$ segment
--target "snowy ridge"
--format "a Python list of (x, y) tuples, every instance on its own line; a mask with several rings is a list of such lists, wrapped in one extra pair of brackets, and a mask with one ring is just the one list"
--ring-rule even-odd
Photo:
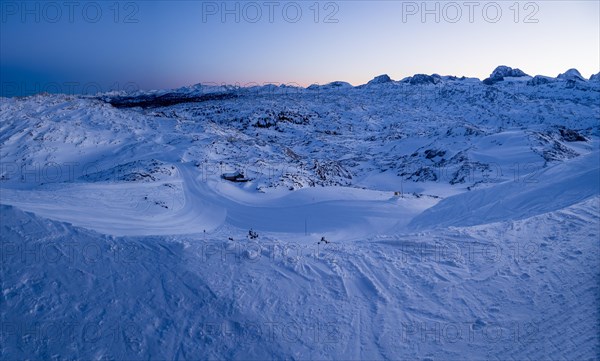
[(598, 248), (584, 241), (598, 236), (598, 197), (565, 209), (518, 221), (440, 232), (380, 238), (376, 243), (359, 242), (328, 247), (287, 243), (263, 236), (261, 245), (221, 240), (217, 233), (206, 240), (147, 238), (114, 238), (44, 219), (3, 206), (1, 214), (4, 245), (14, 247), (3, 263), (2, 321), (14, 331), (5, 333), (0, 353), (5, 358), (50, 357), (56, 353), (66, 358), (94, 359), (98, 358), (141, 359), (150, 354), (159, 359), (270, 359), (274, 355), (286, 355), (298, 359), (358, 358), (363, 359), (406, 358), (483, 358), (487, 356), (544, 359), (552, 355), (578, 359), (592, 357), (600, 347), (593, 337), (599, 330), (595, 321), (600, 293), (596, 283)]
[(516, 220), (565, 208), (596, 196), (600, 195), (600, 165), (598, 161), (600, 154), (595, 152), (565, 164), (559, 164), (531, 175), (520, 182), (510, 181), (488, 188), (460, 194), (445, 199), (433, 207), (428, 209), (411, 221), (410, 227), (419, 228), (433, 227), (466, 226), (489, 223), (506, 220)]

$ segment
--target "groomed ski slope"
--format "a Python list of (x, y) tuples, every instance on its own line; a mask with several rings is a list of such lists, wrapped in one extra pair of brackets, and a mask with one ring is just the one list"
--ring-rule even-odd
[[(191, 165), (177, 164), (179, 177), (170, 180), (170, 188), (161, 183), (153, 183), (133, 186), (129, 184), (66, 184), (62, 187), (55, 185), (47, 189), (36, 191), (2, 189), (2, 202), (27, 211), (112, 235), (167, 235), (212, 232), (226, 224), (243, 229), (254, 228), (259, 231), (299, 234), (305, 232), (305, 227), (313, 233), (326, 235), (332, 239), (353, 239), (384, 232), (406, 222), (415, 215), (438, 200), (432, 199), (425, 201), (396, 197), (390, 192), (386, 192), (337, 187), (303, 189), (295, 193), (286, 192), (267, 200), (261, 199), (261, 194), (243, 191), (220, 180), (208, 182), (202, 180), (197, 170)], [(144, 192), (149, 192), (156, 198), (162, 200), (169, 208), (152, 207), (142, 201)]]
[[(203, 183), (196, 183), (191, 171), (179, 169), (182, 178), (185, 201), (177, 216), (206, 225), (217, 218), (216, 228), (205, 234), (159, 237), (114, 237), (22, 212), (19, 208), (85, 225), (86, 220), (72, 215), (91, 213), (92, 206), (73, 200), (72, 211), (53, 216), (42, 196), (31, 202), (2, 207), (3, 260), (2, 281), (3, 358), (24, 359), (30, 356), (87, 359), (169, 359), (271, 359), (283, 356), (295, 359), (397, 359), (398, 354), (407, 359), (493, 359), (591, 359), (599, 352), (598, 333), (598, 249), (600, 201), (596, 153), (545, 170), (536, 184), (503, 183), (487, 189), (449, 197), (414, 218), (420, 232), (388, 233), (318, 245), (316, 235), (303, 236), (296, 224), (284, 223), (291, 213), (300, 214), (304, 206), (319, 214), (347, 208), (349, 223), (328, 222), (332, 234), (345, 234), (353, 216), (352, 209), (366, 209), (359, 219), (370, 220), (369, 202), (386, 227), (399, 218), (383, 211), (388, 207), (405, 210), (406, 217), (419, 212), (406, 206), (411, 199), (373, 200), (371, 192), (354, 191), (358, 200), (348, 200), (349, 189), (339, 190), (346, 200), (340, 201), (329, 191), (327, 201), (311, 203), (307, 199), (319, 195), (318, 191), (292, 197), (296, 204), (273, 198), (260, 208), (252, 195), (244, 198), (238, 189), (227, 197)], [(285, 204), (280, 211), (282, 224), (261, 232), (258, 240), (245, 240), (237, 227), (264, 217), (280, 218), (266, 210)], [(482, 216), (475, 199), (482, 199), (482, 206), (503, 204), (505, 212), (493, 211), (494, 218), (481, 217), (476, 226), (463, 226), (472, 218), (457, 205), (465, 204), (463, 197), (485, 191), (485, 195), (469, 201)], [(579, 187), (579, 192), (551, 192), (565, 187), (566, 183)], [(154, 231), (149, 224), (157, 220), (151, 216), (136, 225)], [(54, 209), (69, 209), (68, 205), (55, 203), (66, 197), (55, 197)], [(19, 195), (3, 190), (3, 203)], [(386, 231), (371, 220), (371, 230)], [(178, 226), (163, 219), (159, 222), (169, 224), (162, 231)], [(518, 194), (518, 202), (511, 201), (510, 195)]]
[(288, 242), (264, 234), (257, 242), (225, 240), (226, 230), (206, 237), (111, 237), (2, 206), (3, 261), (2, 266), (2, 299), (3, 341), (0, 350), (3, 359), (52, 358), (58, 355), (67, 359), (175, 359), (350, 359), (424, 359), (517, 359), (593, 359), (598, 352), (598, 246), (588, 241), (598, 238), (599, 197), (595, 196), (565, 209), (515, 221), (323, 245), (298, 237), (298, 242)]

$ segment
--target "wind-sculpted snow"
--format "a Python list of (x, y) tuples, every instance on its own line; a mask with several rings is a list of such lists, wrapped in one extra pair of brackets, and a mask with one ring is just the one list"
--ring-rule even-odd
[(486, 82), (471, 78), (421, 74), (396, 81), (384, 74), (357, 88), (342, 81), (306, 87), (268, 85), (247, 87), (198, 85), (172, 90), (105, 93), (94, 97), (41, 94), (25, 98), (0, 98), (0, 359), (489, 359), (595, 359), (600, 351), (598, 320), (600, 157), (600, 83), (571, 69), (557, 77), (529, 76), (518, 69), (498, 67)]
[(527, 176), (519, 182), (510, 181), (488, 188), (464, 193), (447, 198), (413, 219), (410, 226), (415, 228), (461, 226), (468, 226), (510, 220), (516, 220), (562, 209), (578, 203), (587, 199), (600, 195), (600, 153), (596, 152), (564, 164), (558, 164)]
[(287, 241), (261, 234), (257, 241), (224, 238), (236, 232), (224, 229), (207, 237), (171, 237), (113, 238), (2, 206), (2, 291), (0, 295), (3, 342), (0, 346), (2, 359), (50, 359), (56, 356), (67, 359), (232, 359), (259, 360), (277, 358), (314, 359), (482, 359), (490, 356), (500, 359), (593, 359), (598, 351), (598, 307), (598, 248), (592, 241), (598, 238), (598, 197), (562, 210), (527, 219), (473, 227), (414, 234), (380, 236), (372, 240), (319, 245), (307, 240)]

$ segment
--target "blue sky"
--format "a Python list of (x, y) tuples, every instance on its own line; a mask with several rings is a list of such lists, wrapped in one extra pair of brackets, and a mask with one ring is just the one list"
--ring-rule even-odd
[(356, 85), (364, 83), (379, 74), (387, 73), (395, 80), (417, 73), (434, 73), (485, 78), (499, 64), (517, 67), (528, 73), (554, 76), (570, 68), (577, 68), (586, 78), (600, 70), (600, 9), (598, 1), (472, 1), (442, 2), (378, 1), (282, 1), (230, 2), (215, 1), (74, 1), (70, 3), (59, 1), (0, 1), (0, 66), (3, 95), (23, 95), (42, 90), (68, 92), (133, 88), (168, 88), (200, 83), (294, 83), (305, 86), (310, 84), (344, 80)]

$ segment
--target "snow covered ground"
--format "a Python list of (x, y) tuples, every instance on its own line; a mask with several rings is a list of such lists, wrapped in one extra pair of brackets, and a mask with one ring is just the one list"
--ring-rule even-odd
[(99, 359), (116, 360), (279, 359), (312, 360), (343, 359), (503, 360), (600, 359), (600, 82), (581, 79), (572, 70), (556, 78), (531, 77), (499, 67), (487, 80), (419, 75), (399, 81), (378, 80), (357, 88), (341, 82), (304, 89), (278, 85), (248, 88), (195, 86), (169, 91), (104, 94), (92, 97), (41, 94), (25, 98), (0, 99), (0, 359)]

